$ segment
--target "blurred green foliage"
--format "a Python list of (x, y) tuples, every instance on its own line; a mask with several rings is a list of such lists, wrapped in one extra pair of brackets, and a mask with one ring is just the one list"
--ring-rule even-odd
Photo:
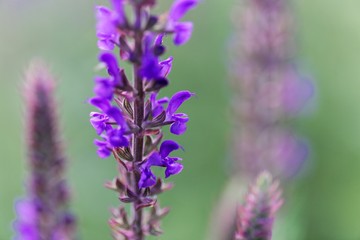
[[(48, 61), (59, 80), (58, 99), (62, 114), (61, 118), (69, 159), (69, 180), (73, 189), (73, 208), (78, 216), (81, 239), (111, 239), (107, 225), (110, 207), (118, 205), (116, 194), (101, 187), (103, 183), (116, 175), (116, 165), (112, 159), (100, 160), (96, 156), (92, 141), (95, 135), (88, 122), (88, 114), (93, 109), (84, 102), (92, 93), (92, 80), (97, 57), (93, 10), (96, 3), (102, 1), (38, 0), (0, 0), (0, 107), (1, 111), (0, 138), (1, 165), (0, 170), (0, 240), (10, 239), (14, 200), (24, 194), (24, 183), (26, 176), (25, 151), (22, 124), (24, 122), (21, 91), (23, 71), (32, 57), (41, 56)], [(356, 0), (296, 0), (294, 6), (298, 29), (299, 60), (314, 77), (317, 86), (316, 109), (313, 113), (297, 122), (297, 127), (312, 143), (313, 155), (304, 173), (286, 194), (288, 202), (284, 209), (292, 209), (290, 221), (279, 221), (283, 231), (300, 239), (354, 240), (360, 238), (360, 140), (360, 109), (357, 105), (360, 101), (359, 87), (360, 71), (360, 2)], [(229, 15), (235, 0), (206, 0), (186, 17), (195, 21), (195, 33), (190, 43), (180, 48), (171, 47), (169, 53), (175, 57), (174, 68), (170, 76), (171, 86), (166, 90), (166, 94), (171, 94), (180, 89), (189, 89), (198, 95), (182, 108), (190, 115), (189, 132), (177, 139), (187, 150), (180, 155), (184, 158), (185, 169), (182, 174), (171, 179), (177, 186), (159, 198), (163, 206), (169, 206), (173, 209), (163, 224), (164, 234), (159, 239), (181, 240), (186, 239), (204, 239), (212, 209), (225, 183), (229, 164), (229, 148), (230, 122), (226, 46), (232, 30)]]

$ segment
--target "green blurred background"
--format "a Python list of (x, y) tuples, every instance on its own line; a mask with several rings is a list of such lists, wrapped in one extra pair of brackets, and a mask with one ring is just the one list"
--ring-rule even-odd
[[(91, 141), (96, 136), (88, 121), (88, 114), (93, 109), (84, 102), (92, 95), (92, 80), (97, 57), (93, 10), (96, 3), (105, 3), (105, 1), (71, 0), (0, 0), (0, 107), (1, 111), (0, 140), (1, 163), (0, 168), (0, 240), (11, 239), (11, 222), (14, 218), (13, 201), (24, 194), (25, 169), (21, 86), (24, 68), (34, 56), (40, 56), (48, 61), (59, 80), (58, 97), (62, 115), (61, 119), (69, 158), (69, 179), (73, 192), (73, 208), (78, 216), (81, 239), (92, 240), (111, 239), (107, 225), (110, 207), (118, 205), (116, 194), (101, 187), (103, 183), (116, 175), (116, 165), (111, 159), (99, 160)], [(360, 0), (296, 0), (294, 4), (294, 14), (297, 20), (299, 61), (314, 77), (317, 87), (317, 96), (313, 103), (315, 111), (299, 120), (296, 125), (300, 133), (309, 138), (313, 152), (306, 169), (286, 194), (290, 220), (279, 220), (277, 226), (284, 235), (277, 234), (273, 239), (346, 240), (360, 240), (360, 232), (360, 98)], [(198, 95), (182, 108), (191, 116), (188, 133), (176, 138), (187, 150), (180, 155), (184, 158), (185, 169), (182, 174), (171, 179), (176, 183), (176, 188), (160, 197), (161, 204), (172, 208), (170, 215), (166, 217), (163, 223), (164, 234), (158, 239), (175, 240), (193, 240), (206, 239), (206, 233), (212, 209), (226, 181), (228, 167), (230, 122), (226, 46), (232, 31), (229, 14), (236, 0), (206, 0), (186, 18), (195, 21), (195, 32), (190, 43), (180, 48), (171, 48), (169, 53), (175, 56), (174, 69), (170, 76), (171, 85), (165, 94), (171, 94), (180, 89), (189, 89)], [(171, 1), (159, 1), (168, 6)]]

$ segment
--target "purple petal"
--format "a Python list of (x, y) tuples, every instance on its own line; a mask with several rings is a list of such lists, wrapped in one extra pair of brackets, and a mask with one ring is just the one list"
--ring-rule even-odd
[(24, 223), (31, 223), (35, 221), (37, 216), (37, 213), (35, 208), (35, 204), (31, 200), (27, 199), (19, 199), (21, 200), (17, 200), (15, 206), (17, 214), (18, 220), (19, 220)]
[(156, 37), (155, 41), (155, 45), (162, 45), (163, 44), (163, 40), (164, 34), (160, 34)]
[(172, 68), (172, 65), (173, 57), (169, 57), (169, 58), (163, 61), (162, 61), (159, 63), (161, 68), (160, 76), (164, 78), (166, 78), (170, 72)]
[(161, 157), (164, 158), (168, 156), (172, 151), (177, 150), (182, 147), (179, 144), (172, 140), (166, 140), (161, 144), (159, 154), (160, 152)]
[(186, 123), (180, 122), (181, 121), (177, 121), (173, 123), (170, 127), (170, 131), (171, 133), (176, 135), (180, 135), (186, 132), (187, 128)]
[(169, 102), (169, 99), (166, 97), (162, 98), (156, 101), (157, 93), (155, 92), (150, 95), (150, 99), (152, 106), (152, 111), (153, 117), (155, 117), (159, 115), (164, 109), (163, 104), (165, 104)]
[(118, 34), (116, 28), (113, 23), (112, 17), (113, 13), (110, 9), (107, 8), (102, 6), (97, 6), (96, 9), (97, 22), (96, 27), (96, 34), (99, 40), (98, 43), (99, 48), (103, 50), (112, 50), (114, 47), (114, 42), (117, 42)]
[(91, 112), (90, 115), (91, 117), (90, 122), (92, 126), (93, 126), (96, 131), (97, 134), (99, 135), (104, 131), (108, 129), (110, 126), (110, 128), (112, 127), (107, 124), (105, 124), (109, 121), (109, 117), (108, 117), (104, 114), (99, 113), (95, 112)]
[(143, 57), (142, 65), (141, 69), (141, 73), (145, 78), (150, 79), (156, 78), (160, 75), (161, 71), (161, 68), (159, 64), (158, 59), (152, 52), (148, 52), (150, 53), (145, 53)]
[(144, 38), (144, 52), (142, 62), (142, 66), (140, 71), (143, 76), (148, 79), (149, 79), (157, 78), (160, 74), (161, 68), (159, 64), (159, 60), (157, 56), (155, 56), (153, 49), (153, 45), (154, 35), (152, 34), (146, 34)]
[(153, 53), (154, 51), (154, 55), (159, 56), (160, 56), (165, 53), (166, 49), (166, 48), (163, 44), (163, 40), (164, 34), (159, 34), (155, 39), (154, 48)]
[[(98, 23), (97, 23), (99, 26), (99, 23), (101, 27), (104, 26), (105, 28), (105, 23), (110, 22), (111, 20), (112, 10), (104, 6), (96, 6), (95, 10), (96, 12), (96, 16)], [(97, 30), (101, 30), (99, 31), (102, 32), (103, 28), (100, 28), (97, 25)], [(105, 32), (107, 32), (106, 30)]]
[(310, 152), (308, 144), (303, 140), (299, 139), (295, 136), (287, 136), (282, 139), (283, 142), (280, 142), (279, 151), (280, 149), (281, 158), (284, 159), (282, 165), (282, 170), (281, 174), (286, 178), (291, 178), (295, 176), (299, 173), (305, 162)]
[(173, 21), (177, 21), (181, 19), (186, 13), (197, 5), (198, 1), (196, 0), (176, 0), (173, 4), (170, 10), (169, 15), (169, 19)]
[(97, 152), (98, 156), (101, 158), (106, 158), (110, 156), (111, 154), (111, 149), (108, 148), (107, 143), (107, 142), (96, 139), (94, 141), (94, 145), (98, 147)]
[(38, 229), (35, 223), (37, 223), (35, 221), (31, 223), (26, 223), (18, 221), (15, 221), (13, 226), (17, 234), (17, 236), (15, 236), (14, 240), (38, 240), (40, 236)]
[(178, 174), (182, 171), (183, 167), (183, 165), (179, 163), (175, 162), (174, 163), (167, 165), (167, 167), (165, 171), (165, 177), (168, 178), (169, 176)]
[(121, 76), (119, 66), (118, 68), (118, 63), (115, 56), (112, 53), (107, 52), (101, 53), (98, 60), (106, 64), (108, 71), (108, 72), (114, 79), (115, 85), (123, 85), (121, 80)]
[(167, 110), (168, 115), (173, 115), (182, 104), (182, 103), (190, 98), (190, 97), (194, 94), (188, 91), (181, 91), (173, 95), (173, 96), (170, 100)]
[(104, 6), (96, 6), (95, 10), (96, 12), (96, 17), (101, 19), (106, 18), (110, 18), (112, 13), (112, 10)]
[(305, 104), (314, 94), (314, 86), (310, 79), (303, 79), (299, 77), (296, 73), (293, 73), (288, 75), (284, 82), (283, 96), (283, 100), (285, 108), (291, 113), (294, 113), (300, 110)]
[(110, 118), (114, 119), (117, 124), (123, 129), (127, 129), (127, 125), (122, 113), (121, 110), (116, 107), (112, 106), (114, 107), (109, 108), (106, 112), (106, 113)]
[(174, 27), (174, 31), (173, 40), (174, 44), (178, 46), (187, 43), (190, 39), (192, 34), (193, 28), (193, 24), (190, 22), (184, 22), (182, 23), (177, 23)]
[(154, 109), (153, 107), (152, 113), (153, 117), (156, 117), (164, 111), (164, 108), (160, 105), (156, 106)]
[(100, 140), (96, 139), (94, 141), (94, 145), (98, 147), (106, 147), (107, 146), (107, 142), (105, 141)]
[(111, 80), (106, 78), (96, 77), (95, 80), (96, 86), (95, 84), (94, 92), (97, 96), (101, 98), (105, 98), (111, 100), (113, 96), (113, 86)]
[(104, 112), (105, 112), (111, 107), (110, 102), (106, 99), (105, 99), (98, 97), (93, 97), (95, 98), (91, 98), (89, 101), (90, 104), (96, 107), (100, 110)]
[(156, 100), (158, 93), (156, 92), (152, 92), (154, 93), (151, 93), (149, 98), (153, 107), (157, 104), (156, 101), (158, 100)]
[(125, 23), (125, 19), (124, 6), (123, 7), (124, 1), (122, 0), (111, 0), (114, 11), (114, 19), (116, 24), (119, 25), (123, 25)]
[(110, 156), (111, 154), (111, 150), (110, 150), (107, 148), (98, 148), (97, 151), (97, 155), (101, 158), (106, 158)]
[(124, 147), (129, 145), (129, 141), (127, 139), (123, 134), (123, 131), (122, 131), (118, 129), (114, 129), (108, 132), (108, 134), (109, 142), (112, 147)]
[(165, 166), (163, 162), (163, 159), (159, 153), (155, 152), (151, 154), (147, 160), (146, 165), (147, 167), (156, 166)]
[(144, 168), (141, 174), (141, 176), (138, 184), (139, 188), (144, 188), (152, 186), (156, 183), (156, 177), (151, 171), (149, 168)]
[(157, 100), (157, 103), (160, 104), (165, 104), (169, 102), (169, 98), (168, 97), (164, 97), (162, 98)]
[(113, 41), (112, 41), (108, 39), (99, 39), (97, 43), (98, 48), (102, 50), (109, 50), (109, 51), (114, 49), (114, 45)]

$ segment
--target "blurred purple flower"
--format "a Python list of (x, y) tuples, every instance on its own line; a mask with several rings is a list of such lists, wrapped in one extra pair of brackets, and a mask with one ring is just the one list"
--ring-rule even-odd
[(54, 99), (55, 91), (55, 81), (48, 71), (43, 63), (34, 61), (26, 75), (26, 89), (25, 93), (26, 105), (26, 124), (28, 156), (29, 178), (26, 184), (28, 195), (16, 203), (17, 218), (14, 223), (14, 228), (16, 232), (15, 239), (28, 240), (48, 239), (57, 240), (56, 235), (61, 234), (64, 239), (75, 239), (75, 219), (70, 223), (64, 221), (66, 215), (75, 218), (68, 211), (68, 207), (70, 195), (68, 187), (65, 181), (64, 171), (65, 171), (66, 160), (63, 154), (57, 123), (57, 106)]
[(300, 169), (308, 155), (308, 147), (297, 138), (292, 130), (286, 127), (283, 123), (298, 113), (301, 109), (314, 94), (313, 84), (309, 80), (302, 77), (295, 66), (289, 25), (291, 21), (287, 1), (260, 1), (247, 1), (242, 9), (241, 28), (238, 23), (240, 19), (234, 19), (236, 31), (231, 47), (231, 53), (233, 57), (230, 70), (232, 74), (233, 86), (235, 92), (234, 105), (237, 118), (234, 122), (239, 129), (234, 135), (234, 155), (241, 173), (253, 177), (263, 170), (269, 170), (273, 175), (286, 178), (293, 177)]
[(13, 239), (18, 240), (16, 239), (23, 240), (37, 240), (40, 238), (39, 233), (40, 233), (37, 224), (38, 215), (36, 210), (35, 207), (36, 206), (34, 202), (28, 199), (22, 199), (17, 201), (15, 207), (16, 211), (16, 215), (18, 216), (17, 220), (14, 223), (14, 228), (18, 235)]

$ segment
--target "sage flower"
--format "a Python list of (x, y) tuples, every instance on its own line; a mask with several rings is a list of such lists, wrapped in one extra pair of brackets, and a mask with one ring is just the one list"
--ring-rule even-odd
[[(90, 122), (98, 136), (94, 141), (98, 156), (102, 158), (114, 157), (119, 166), (119, 176), (106, 186), (118, 192), (120, 201), (132, 204), (133, 210), (129, 215), (121, 205), (119, 212), (115, 210), (113, 216), (109, 221), (115, 239), (129, 239), (140, 240), (149, 235), (157, 235), (161, 233), (159, 220), (165, 215), (158, 212), (157, 195), (169, 189), (170, 185), (164, 183), (163, 177), (153, 174), (153, 168), (164, 168), (165, 178), (178, 174), (184, 169), (180, 158), (170, 156), (171, 152), (183, 148), (173, 140), (162, 141), (162, 128), (170, 125), (170, 132), (176, 135), (185, 133), (189, 119), (188, 114), (177, 112), (182, 104), (194, 95), (188, 90), (176, 92), (171, 98), (165, 97), (157, 99), (158, 93), (170, 84), (169, 75), (173, 66), (173, 57), (169, 56), (165, 57), (166, 49), (163, 39), (172, 34), (174, 45), (182, 45), (189, 41), (193, 28), (193, 23), (180, 21), (187, 12), (192, 9), (198, 4), (198, 0), (175, 0), (168, 12), (160, 15), (153, 14), (152, 9), (158, 4), (152, 0), (111, 0), (112, 8), (101, 6), (96, 6), (96, 13), (97, 19), (96, 30), (100, 52), (98, 59), (100, 63), (107, 71), (107, 76), (95, 76), (94, 96), (88, 102), (98, 110), (90, 113)], [(121, 66), (123, 62), (128, 62), (133, 68), (132, 78), (128, 78), (128, 73)], [(123, 11), (126, 7), (130, 11)], [(144, 209), (151, 208), (151, 212)]]

